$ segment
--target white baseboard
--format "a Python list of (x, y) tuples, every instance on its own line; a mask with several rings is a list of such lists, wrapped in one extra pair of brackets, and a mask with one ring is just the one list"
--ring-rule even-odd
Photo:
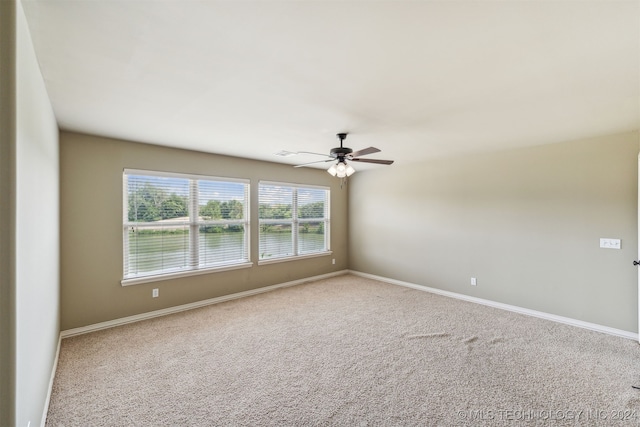
[(41, 427), (45, 427), (47, 416), (51, 398), (54, 381), (57, 370), (62, 338), (61, 335), (59, 335), (55, 357), (52, 367), (49, 384), (48, 385), (48, 391), (43, 409), (43, 413), (40, 425)]
[(639, 340), (639, 334), (605, 326), (574, 319), (529, 309), (466, 295), (424, 286), (357, 271), (349, 270), (349, 273), (355, 275), (383, 282), (428, 292), (440, 295), (483, 305), (531, 316), (586, 329), (637, 341)]
[(259, 288), (205, 300), (140, 314), (72, 329), (61, 331), (61, 338), (67, 338), (131, 323), (167, 315), (232, 300), (271, 291), (282, 288), (289, 287), (341, 275), (348, 274), (348, 269), (339, 271), (305, 278), (283, 283)]

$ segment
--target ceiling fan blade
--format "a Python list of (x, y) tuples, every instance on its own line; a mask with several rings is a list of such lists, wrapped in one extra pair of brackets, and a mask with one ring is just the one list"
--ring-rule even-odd
[(306, 154), (317, 155), (325, 157), (332, 157), (326, 154), (317, 153), (313, 152), (299, 151), (295, 153), (298, 154)]
[(381, 151), (381, 150), (374, 147), (369, 147), (364, 149), (356, 151), (351, 153), (350, 156), (355, 157), (371, 154), (376, 153)]
[(273, 154), (277, 155), (276, 156), (284, 157), (288, 157), (296, 155), (305, 154), (316, 155), (325, 157), (329, 157), (333, 158), (332, 156), (325, 154), (317, 153), (313, 152), (301, 151), (294, 152), (285, 150), (282, 150)]
[(333, 161), (336, 159), (330, 158), (332, 159), (316, 161), (302, 164), (298, 165), (295, 165), (294, 168), (305, 167), (309, 165), (320, 163), (324, 163)]
[(354, 158), (353, 158), (352, 157), (351, 161), (356, 161), (360, 162), (371, 163), (389, 165), (393, 164), (395, 162), (392, 160), (368, 159)]

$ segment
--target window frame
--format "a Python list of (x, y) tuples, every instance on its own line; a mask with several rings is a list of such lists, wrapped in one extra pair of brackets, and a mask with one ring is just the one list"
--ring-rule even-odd
[[(251, 188), (250, 179), (244, 179), (148, 170), (124, 168), (122, 175), (123, 190), (122, 223), (122, 229), (123, 267), (121, 285), (125, 286), (204, 274), (252, 267), (254, 263), (251, 260), (251, 223), (250, 219), (251, 205), (250, 200)], [(165, 227), (165, 225), (151, 222), (129, 222), (128, 217), (129, 194), (128, 183), (128, 178), (131, 175), (165, 178), (189, 179), (189, 195), (188, 200), (189, 220), (167, 224), (166, 228), (178, 226), (187, 226), (189, 230), (188, 241), (188, 253), (189, 261), (186, 268), (176, 271), (161, 272), (157, 274), (135, 275), (125, 276), (130, 261), (129, 252), (129, 239), (128, 232), (130, 227)], [(243, 247), (245, 248), (246, 259), (238, 262), (224, 262), (213, 265), (201, 266), (199, 256), (199, 243), (200, 227), (212, 225), (243, 225), (244, 229)], [(237, 183), (245, 185), (244, 219), (228, 219), (206, 220), (199, 218), (199, 202), (198, 181), (204, 181)]]
[[(258, 186), (258, 265), (263, 265), (331, 255), (333, 252), (331, 248), (331, 188), (327, 186), (274, 181), (260, 180)], [(318, 222), (318, 218), (298, 218), (298, 201), (297, 192), (301, 189), (307, 189), (322, 190), (326, 191), (326, 197), (325, 216), (322, 220), (324, 227), (325, 250), (323, 251), (299, 254), (299, 226), (304, 223), (313, 222)], [(261, 219), (259, 211), (261, 185), (286, 187), (292, 189), (292, 217), (289, 219)], [(270, 224), (290, 223), (292, 231), (292, 249), (293, 255), (280, 256), (271, 258), (260, 258), (260, 243), (261, 225)]]

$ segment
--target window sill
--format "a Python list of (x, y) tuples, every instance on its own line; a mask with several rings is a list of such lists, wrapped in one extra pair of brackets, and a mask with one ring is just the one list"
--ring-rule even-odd
[(246, 263), (227, 265), (216, 267), (192, 270), (170, 273), (159, 275), (148, 276), (125, 279), (121, 280), (121, 286), (127, 286), (159, 281), (168, 280), (185, 277), (214, 273), (239, 269), (249, 268), (253, 266), (253, 262), (246, 262)]
[(333, 253), (331, 250), (323, 252), (308, 254), (300, 255), (274, 258), (264, 259), (258, 261), (258, 265), (265, 265), (283, 262), (286, 262), (311, 258), (331, 255)]

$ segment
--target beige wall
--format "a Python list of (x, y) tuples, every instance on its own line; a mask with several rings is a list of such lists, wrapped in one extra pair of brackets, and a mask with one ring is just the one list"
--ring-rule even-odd
[(15, 357), (15, 424), (19, 426), (39, 425), (43, 419), (52, 371), (54, 367), (59, 336), (59, 315), (60, 311), (59, 294), (59, 173), (58, 130), (55, 118), (38, 65), (21, 2), (17, 2), (16, 25), (16, 94), (15, 193)]
[[(347, 189), (340, 189), (339, 181), (321, 170), (305, 168), (295, 169), (291, 166), (182, 150), (73, 133), (62, 132), (60, 136), (61, 184), (61, 294), (62, 308), (61, 329), (65, 330), (266, 286), (346, 269), (348, 265), (347, 252)], [(331, 247), (333, 255), (259, 266), (257, 264), (257, 204), (252, 202), (251, 219), (251, 256), (254, 266), (249, 268), (122, 287), (122, 173), (125, 168), (153, 170), (251, 179), (251, 200), (257, 201), (258, 180), (263, 180), (331, 186)], [(151, 298), (152, 288), (159, 288), (160, 298)], [(336, 258), (336, 264), (332, 266), (331, 259)]]
[(15, 425), (15, 226), (15, 107), (16, 95), (15, 91), (16, 9), (16, 1), (0, 1), (0, 71), (0, 132), (0, 426), (11, 426)]
[[(638, 271), (631, 263), (637, 256), (638, 132), (585, 140), (407, 165), (396, 165), (354, 175), (351, 182), (349, 206), (349, 250), (350, 268), (355, 270), (634, 332), (638, 332)], [(622, 239), (622, 250), (599, 249), (601, 237)], [(477, 277), (477, 287), (470, 286), (470, 277)]]

